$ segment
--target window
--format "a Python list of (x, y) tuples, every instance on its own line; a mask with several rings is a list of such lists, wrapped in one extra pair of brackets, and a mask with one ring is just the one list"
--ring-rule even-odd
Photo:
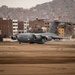
[(13, 23), (13, 27), (15, 25), (18, 25), (18, 23)]

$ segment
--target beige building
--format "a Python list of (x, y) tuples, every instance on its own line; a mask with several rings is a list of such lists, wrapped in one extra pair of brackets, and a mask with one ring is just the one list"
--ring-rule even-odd
[(59, 26), (58, 31), (60, 36), (64, 36), (64, 28), (60, 28)]

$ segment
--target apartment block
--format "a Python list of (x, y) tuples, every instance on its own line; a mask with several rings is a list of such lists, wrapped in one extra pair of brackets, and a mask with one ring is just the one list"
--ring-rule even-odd
[(24, 33), (24, 22), (22, 21), (18, 21), (18, 35), (20, 33)]
[[(50, 27), (52, 24), (53, 23), (45, 19), (40, 19), (36, 18), (35, 20), (31, 21), (28, 20), (24, 21), (12, 20), (8, 18), (0, 18), (0, 35), (3, 37), (8, 37), (19, 34), (20, 33), (34, 32), (36, 33), (39, 32), (48, 32), (50, 28)], [(58, 28), (58, 30), (61, 36), (68, 36), (75, 35), (75, 24), (70, 23), (66, 22), (62, 23), (61, 22)]]
[(3, 18), (1, 18), (0, 21), (0, 28), (1, 36), (4, 37), (10, 37), (12, 34), (12, 20)]
[(44, 30), (46, 33), (49, 27), (49, 20), (48, 22), (44, 20), (46, 19), (40, 19), (36, 18), (35, 20), (31, 21), (29, 21), (29, 26), (31, 30), (31, 32), (43, 32)]
[(29, 29), (29, 20), (25, 21), (24, 22), (24, 33), (27, 33)]
[(12, 20), (12, 27), (13, 35), (17, 35), (18, 33), (18, 20)]
[(3, 37), (8, 37), (19, 34), (20, 33), (27, 33), (28, 31), (29, 25), (29, 21), (28, 20), (23, 22), (24, 21), (13, 20), (5, 18), (0, 18), (0, 35)]

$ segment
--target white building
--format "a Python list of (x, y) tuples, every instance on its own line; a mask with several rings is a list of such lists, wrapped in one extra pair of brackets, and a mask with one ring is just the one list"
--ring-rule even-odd
[(13, 35), (19, 34), (18, 33), (18, 20), (13, 20), (12, 23)]
[(24, 22), (24, 33), (27, 33), (29, 28), (29, 20), (25, 21)]

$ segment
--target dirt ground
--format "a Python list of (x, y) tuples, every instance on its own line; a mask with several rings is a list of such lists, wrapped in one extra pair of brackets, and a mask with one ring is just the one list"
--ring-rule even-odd
[(75, 75), (75, 42), (71, 41), (73, 42), (60, 42), (56, 41), (58, 42), (51, 41), (53, 42), (48, 42), (44, 44), (29, 44), (21, 43), (23, 44), (18, 44), (18, 42), (6, 42), (0, 43), (0, 75)]
[(64, 42), (58, 41), (60, 42), (48, 42), (44, 44), (29, 44), (21, 43), (23, 44), (18, 44), (18, 42), (6, 42), (0, 43), (0, 50), (75, 50), (75, 42), (72, 42), (68, 41)]
[(11, 64), (7, 64), (1, 65), (0, 63), (0, 75), (75, 75), (75, 64), (74, 63), (72, 64), (13, 64), (9, 65)]

